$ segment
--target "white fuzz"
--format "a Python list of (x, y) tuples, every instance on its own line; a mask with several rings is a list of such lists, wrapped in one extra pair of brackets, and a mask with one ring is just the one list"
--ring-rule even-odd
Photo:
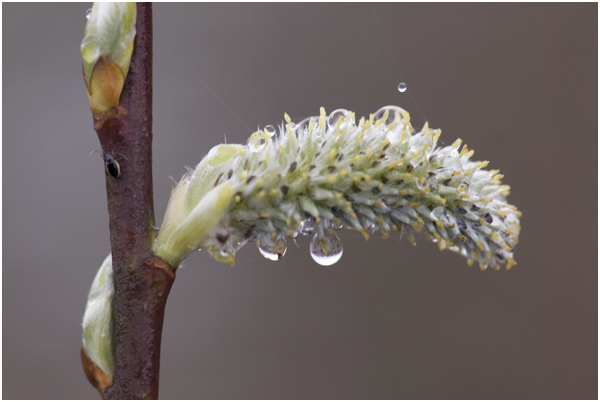
[[(223, 184), (231, 183), (231, 199), (219, 208), (224, 210), (216, 229), (208, 233), (204, 227), (192, 246), (206, 248), (219, 261), (233, 263), (236, 251), (249, 241), (256, 242), (264, 256), (271, 259), (280, 259), (286, 251), (286, 241), (300, 234), (314, 234), (311, 250), (314, 260), (328, 266), (341, 256), (341, 243), (335, 232), (343, 227), (360, 231), (366, 239), (377, 228), (386, 238), (391, 230), (399, 231), (414, 244), (414, 235), (419, 232), (438, 244), (439, 248), (458, 252), (468, 258), (469, 262), (478, 261), (482, 269), (491, 266), (498, 269), (502, 263), (509, 268), (515, 264), (512, 251), (518, 240), (520, 213), (505, 201), (510, 187), (501, 184), (498, 171), (484, 169), (488, 163), (471, 161), (472, 152), (458, 140), (450, 146), (436, 147), (441, 130), (429, 129), (427, 122), (420, 132), (414, 134), (408, 113), (399, 107), (387, 106), (356, 123), (354, 113), (340, 108), (327, 116), (322, 107), (320, 116), (311, 117), (294, 124), (286, 113), (286, 123), (277, 132), (271, 125), (254, 133), (245, 146), (221, 145), (214, 148), (193, 172), (189, 172), (173, 191), (184, 199), (179, 204), (192, 203), (183, 210), (190, 211), (213, 191), (223, 188)], [(181, 260), (186, 257), (180, 253), (170, 260)]]

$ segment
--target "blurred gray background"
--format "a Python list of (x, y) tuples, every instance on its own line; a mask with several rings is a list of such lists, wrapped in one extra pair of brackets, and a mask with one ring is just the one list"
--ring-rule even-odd
[[(425, 122), (443, 130), (440, 142), (447, 145), (459, 137), (492, 169), (500, 169), (513, 192), (508, 200), (523, 212), (521, 237), (515, 253), (518, 265), (510, 271), (479, 271), (456, 253), (438, 251), (436, 245), (420, 239), (416, 248), (394, 234), (384, 241), (375, 234), (368, 244), (355, 232), (341, 231), (345, 254), (337, 265), (322, 268), (310, 259), (307, 237), (289, 247), (283, 262), (266, 261), (251, 244), (239, 252), (235, 267), (214, 262), (206, 252), (194, 253), (180, 270), (167, 306), (162, 349), (161, 398), (334, 398), (597, 399), (598, 369), (597, 167), (598, 157), (597, 4), (324, 4), (156, 4), (154, 10), (154, 190), (157, 223), (162, 220), (173, 178), (177, 179), (213, 146), (223, 141), (243, 143), (256, 127), (280, 123), (286, 111), (294, 120), (343, 107), (364, 116), (392, 103), (408, 110), (417, 129)], [(88, 289), (99, 265), (110, 251), (103, 162), (98, 155), (87, 155), (99, 147), (86, 99), (79, 49), (89, 4), (3, 4), (3, 244), (3, 398), (97, 398), (80, 365), (81, 322)], [(408, 84), (407, 93), (396, 90), (401, 80)]]

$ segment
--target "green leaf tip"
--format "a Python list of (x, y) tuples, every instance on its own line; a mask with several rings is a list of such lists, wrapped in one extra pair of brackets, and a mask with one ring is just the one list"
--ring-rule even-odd
[(341, 257), (343, 248), (336, 231), (343, 228), (359, 231), (367, 239), (376, 230), (381, 230), (385, 239), (394, 229), (414, 244), (418, 234), (436, 243), (440, 249), (455, 251), (466, 257), (469, 263), (478, 262), (482, 269), (514, 266), (513, 252), (520, 230), (520, 212), (506, 201), (510, 186), (500, 184), (502, 176), (495, 170), (486, 170), (487, 162), (470, 161), (473, 153), (458, 140), (449, 146), (436, 146), (442, 130), (430, 129), (427, 122), (419, 133), (413, 130), (408, 112), (396, 106), (386, 106), (356, 123), (354, 112), (339, 109), (327, 115), (322, 107), (319, 115), (293, 123), (287, 114), (279, 132), (270, 125), (252, 134), (246, 145), (221, 145), (213, 149), (194, 170), (187, 174), (173, 191), (170, 203), (187, 181), (195, 184), (186, 189), (186, 211), (205, 203), (207, 195), (228, 183), (226, 210), (218, 208), (220, 220), (210, 217), (211, 222), (217, 222), (213, 230), (201, 229), (202, 240), (192, 244), (201, 244), (219, 261), (233, 263), (236, 251), (248, 242), (256, 242), (262, 255), (271, 260), (281, 259), (285, 253), (287, 241), (301, 235), (313, 235), (310, 250), (313, 259), (321, 265), (331, 265)]

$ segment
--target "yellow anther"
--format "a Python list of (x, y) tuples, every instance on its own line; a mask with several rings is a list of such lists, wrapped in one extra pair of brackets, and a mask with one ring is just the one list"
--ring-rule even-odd
[(325, 107), (320, 107), (320, 116), (326, 117), (324, 116), (326, 116), (326, 112), (324, 108)]
[(484, 226), (487, 226), (487, 222), (486, 222), (482, 219), (480, 217), (479, 222), (480, 224)]
[(399, 161), (394, 161), (389, 163), (387, 167), (388, 170), (390, 170), (396, 167), (401, 161), (402, 160), (397, 160)]
[(334, 195), (335, 200), (336, 199), (340, 199), (343, 198), (343, 193), (338, 193)]
[(494, 254), (490, 251), (488, 251), (487, 253), (487, 257), (490, 261), (492, 259), (493, 255)]
[(444, 228), (444, 224), (440, 221), (439, 220), (435, 220), (435, 222), (438, 227), (443, 229)]
[(411, 160), (420, 156), (421, 156), (421, 151), (416, 151), (418, 152), (414, 152), (416, 153), (412, 155), (409, 159), (411, 159)]
[(352, 219), (355, 220), (357, 219), (357, 217), (355, 213), (353, 212), (350, 213)]
[(423, 188), (423, 190), (425, 193), (429, 193), (430, 192), (430, 188), (429, 186), (425, 186), (427, 187)]
[(414, 208), (416, 208), (421, 204), (417, 202), (412, 202), (408, 204), (410, 206)]
[(416, 219), (419, 223), (422, 227), (424, 224), (424, 222), (421, 217), (416, 217)]
[(275, 233), (274, 231), (273, 233), (271, 233), (270, 237), (272, 238), (270, 239), (275, 239), (277, 235), (276, 231)]
[(370, 175), (366, 175), (366, 173), (363, 178), (364, 178), (364, 180), (368, 182), (372, 180), (372, 179)]
[(467, 264), (470, 266), (472, 266), (474, 262), (474, 260), (470, 258), (467, 260)]
[(342, 177), (348, 174), (350, 172), (346, 169), (342, 169), (339, 173), (340, 177)]
[(240, 203), (241, 201), (241, 197), (238, 195), (237, 194), (234, 198), (234, 199), (236, 203)]
[(243, 180), (248, 176), (248, 172), (246, 171), (242, 171), (242, 173), (240, 175), (240, 179)]
[(356, 183), (360, 182), (360, 180), (361, 180), (359, 176), (356, 176), (352, 178), (352, 181)]
[(412, 174), (410, 173), (405, 173), (404, 176), (405, 179), (409, 179), (412, 178)]
[(321, 219), (320, 217), (316, 217), (315, 219), (315, 223), (318, 224), (320, 224), (321, 220)]
[(471, 158), (474, 154), (474, 150), (471, 150), (465, 154), (466, 158)]
[(262, 190), (257, 194), (257, 198), (260, 199), (264, 198), (264, 197), (266, 194), (267, 193), (263, 190)]
[(480, 261), (479, 266), (482, 271), (486, 269), (486, 265), (482, 262), (481, 263)]
[(325, 180), (330, 183), (334, 183), (337, 182), (338, 178), (337, 176), (331, 176)]
[(275, 196), (277, 194), (277, 190), (273, 189), (272, 189), (270, 190), (269, 191), (269, 196)]
[(258, 187), (262, 186), (264, 184), (264, 180), (265, 179), (261, 178), (257, 181), (256, 186)]
[(284, 113), (284, 118), (287, 123), (291, 123), (291, 119), (289, 115), (286, 113)]
[(294, 230), (290, 230), (286, 232), (286, 237), (289, 238), (293, 238), (295, 233), (295, 231)]
[[(385, 207), (385, 206), (382, 202), (378, 201), (374, 203), (375, 206), (381, 209), (384, 209)], [(376, 220), (381, 226), (383, 223), (384, 222), (380, 220), (382, 219), (376, 218)]]
[(483, 198), (479, 199), (479, 202), (485, 203), (489, 203), (493, 201), (493, 199), (489, 198)]
[(451, 146), (452, 148), (456, 148), (460, 147), (461, 143), (462, 145), (462, 141), (461, 139), (457, 139)]
[(305, 179), (305, 182), (308, 178), (308, 174), (306, 172), (302, 172), (301, 176), (304, 181)]
[(346, 205), (346, 208), (350, 208), (352, 207), (352, 203), (349, 201), (347, 201), (345, 205)]
[(492, 232), (491, 235), (491, 236), (493, 239), (493, 240), (497, 242), (499, 239), (499, 237), (497, 233), (496, 232)]
[(412, 234), (409, 234), (407, 237), (410, 243), (414, 246), (416, 246), (416, 242)]
[(390, 142), (387, 138), (381, 145), (382, 148), (384, 148), (390, 144)]
[(445, 206), (446, 204), (446, 199), (442, 198), (439, 200), (439, 201), (442, 206)]
[(332, 149), (329, 153), (329, 157), (332, 159), (336, 157), (337, 153), (338, 152), (334, 149)]
[(471, 174), (471, 169), (467, 169), (465, 173), (466, 177), (467, 176)]
[(473, 253), (473, 257), (474, 255), (475, 259), (479, 259), (480, 255), (478, 250), (474, 250)]
[(426, 178), (424, 177), (420, 177), (422, 178), (419, 178), (418, 182), (422, 184), (426, 182)]
[(373, 154), (374, 153), (370, 150), (369, 149), (366, 153), (367, 158), (368, 157), (371, 157)]
[(466, 242), (467, 242), (467, 238), (463, 235), (462, 234), (458, 234), (458, 238), (459, 237), (461, 241)]
[(383, 190), (384, 185), (381, 181), (378, 185), (378, 189), (381, 190)]
[(466, 154), (468, 150), (468, 149), (466, 145), (467, 144), (465, 144), (462, 149), (460, 153), (461, 158), (464, 154)]
[(287, 218), (286, 221), (286, 225), (289, 227), (291, 227), (292, 224), (291, 219)]
[(459, 170), (456, 171), (453, 173), (453, 176), (457, 176), (461, 174), (463, 172)]
[(264, 212), (260, 213), (260, 215), (261, 217), (266, 219), (267, 217), (268, 219), (269, 215), (270, 214)]
[(400, 195), (407, 195), (408, 193), (408, 191), (406, 190), (401, 190), (399, 191)]

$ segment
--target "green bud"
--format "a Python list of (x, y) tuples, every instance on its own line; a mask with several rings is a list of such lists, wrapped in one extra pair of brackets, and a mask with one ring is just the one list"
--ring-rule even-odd
[(135, 35), (136, 3), (113, 3), (94, 3), (92, 10), (87, 21), (81, 46), (81, 52), (83, 59), (83, 72), (91, 110), (95, 113), (100, 113), (117, 104), (129, 67)]
[(93, 281), (89, 294), (83, 320), (83, 344), (86, 352), (89, 357), (104, 373), (108, 378), (112, 380), (114, 366), (113, 349), (113, 301), (114, 289), (113, 285), (112, 256), (109, 254), (102, 264)]

